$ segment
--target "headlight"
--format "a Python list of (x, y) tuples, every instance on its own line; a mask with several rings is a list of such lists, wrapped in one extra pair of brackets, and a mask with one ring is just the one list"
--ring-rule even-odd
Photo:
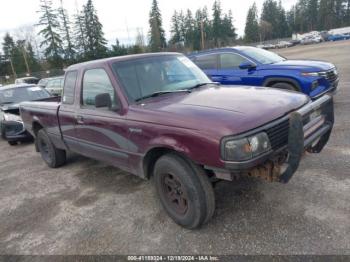
[(321, 72), (304, 72), (300, 74), (304, 76), (309, 76), (316, 77), (320, 76)]
[(248, 160), (270, 150), (271, 148), (270, 142), (268, 137), (266, 133), (262, 132), (252, 136), (240, 139), (236, 139), (228, 140), (224, 141), (224, 145), (223, 156), (224, 160), (231, 161), (243, 161)]
[(20, 116), (19, 115), (9, 114), (5, 113), (4, 116), (4, 120), (7, 121), (11, 121), (22, 122), (22, 120)]
[(304, 76), (319, 77), (327, 77), (327, 72), (325, 71), (322, 71), (318, 72), (302, 72), (301, 75)]

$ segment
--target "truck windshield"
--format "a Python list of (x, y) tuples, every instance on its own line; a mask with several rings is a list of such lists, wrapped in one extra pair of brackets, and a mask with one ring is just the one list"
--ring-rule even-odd
[(252, 47), (243, 47), (241, 48), (236, 48), (239, 50), (244, 54), (249, 57), (257, 61), (262, 64), (271, 64), (279, 62), (286, 60), (286, 59), (282, 57), (277, 54), (263, 49)]
[(43, 99), (50, 97), (50, 94), (45, 90), (40, 87), (34, 86), (30, 87), (23, 87), (6, 89), (0, 90), (0, 105), (7, 104), (13, 104), (22, 102), (27, 101), (31, 101)]
[(144, 98), (150, 97), (154, 94), (159, 93), (164, 93), (177, 92), (180, 90), (186, 90), (202, 84), (211, 82), (207, 76), (190, 60), (186, 57), (179, 55), (162, 56), (142, 58), (129, 61), (115, 62), (112, 67), (115, 73), (122, 84), (130, 101), (138, 101)]

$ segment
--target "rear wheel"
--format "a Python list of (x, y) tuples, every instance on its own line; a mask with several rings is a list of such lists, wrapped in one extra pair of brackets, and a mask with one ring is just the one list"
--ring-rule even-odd
[(56, 148), (54, 144), (51, 141), (46, 132), (42, 129), (38, 131), (37, 138), (37, 145), (40, 153), (43, 159), (49, 167), (54, 168), (60, 167), (61, 166), (65, 164), (66, 158), (66, 152), (63, 150)]
[(155, 166), (154, 173), (155, 184), (158, 195), (163, 206), (170, 217), (177, 223), (185, 228), (192, 229), (199, 227), (211, 218), (215, 209), (215, 197), (213, 188), (206, 174), (198, 167), (179, 156), (175, 154), (168, 154), (161, 157), (157, 162)]
[(280, 83), (276, 83), (271, 86), (273, 88), (283, 89), (285, 90), (298, 91), (296, 87), (293, 85), (288, 83), (282, 82), (278, 82)]

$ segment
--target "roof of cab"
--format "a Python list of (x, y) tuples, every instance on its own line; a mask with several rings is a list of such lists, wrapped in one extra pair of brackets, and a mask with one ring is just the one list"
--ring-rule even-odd
[(119, 61), (125, 61), (137, 59), (142, 58), (154, 57), (161, 56), (178, 55), (182, 55), (182, 54), (174, 52), (161, 52), (159, 53), (149, 53), (137, 54), (121, 56), (107, 58), (89, 61), (76, 64), (69, 66), (66, 70), (66, 71), (77, 70), (84, 67), (88, 67), (96, 65), (100, 65)]

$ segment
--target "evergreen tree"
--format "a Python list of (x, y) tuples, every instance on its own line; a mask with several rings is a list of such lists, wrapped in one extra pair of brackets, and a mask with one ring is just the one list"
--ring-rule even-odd
[(79, 61), (83, 60), (86, 56), (87, 51), (86, 32), (85, 21), (83, 12), (79, 12), (79, 10), (76, 10), (76, 14), (74, 16), (74, 28), (73, 32), (74, 32), (73, 38), (75, 43), (75, 49), (77, 53), (77, 57)]
[(64, 58), (69, 62), (67, 63), (72, 63), (74, 60), (75, 56), (75, 52), (71, 36), (71, 28), (70, 24), (69, 17), (66, 10), (63, 6), (63, 0), (60, 0), (60, 6), (58, 10), (58, 16), (60, 21), (61, 27), (61, 34), (63, 34), (62, 41), (63, 39), (64, 45)]
[(306, 15), (306, 19), (308, 24), (308, 31), (312, 31), (317, 29), (317, 24), (318, 6), (318, 0), (308, 0), (307, 7)]
[(157, 0), (153, 0), (151, 10), (149, 16), (149, 23), (150, 27), (149, 36), (149, 45), (152, 52), (156, 52), (160, 51), (164, 48), (166, 47), (165, 31), (164, 30), (162, 26), (162, 19), (160, 11)]
[(259, 37), (259, 33), (258, 14), (256, 5), (255, 3), (249, 8), (246, 20), (245, 31), (245, 36), (244, 38), (246, 42), (257, 42), (261, 39)]
[(51, 0), (40, 0), (40, 4), (41, 3), (39, 12), (41, 14), (38, 25), (42, 27), (39, 33), (44, 39), (41, 43), (39, 47), (45, 47), (44, 53), (46, 57), (50, 64), (54, 66), (61, 67), (62, 65), (62, 56), (61, 58), (62, 50), (62, 41), (60, 36), (58, 32), (60, 28), (56, 12), (52, 8), (52, 4)]
[(198, 9), (195, 14), (195, 19), (194, 32), (194, 36), (193, 46), (194, 50), (199, 50), (204, 49), (206, 44), (205, 45), (206, 40), (210, 39), (210, 21), (208, 15), (207, 8), (205, 7), (202, 9)]
[(237, 37), (236, 30), (233, 24), (233, 19), (232, 12), (230, 9), (226, 15), (225, 13), (222, 22), (222, 31), (223, 33), (221, 37), (222, 37), (222, 41), (224, 45), (228, 45), (232, 43), (236, 38)]
[(350, 26), (350, 0), (347, 0), (345, 9), (345, 17), (344, 21), (345, 19), (344, 23), (346, 26)]
[[(16, 75), (16, 69), (14, 68), (13, 59), (15, 48), (15, 44), (13, 39), (10, 35), (9, 33), (6, 33), (4, 38), (3, 41), (2, 45), (4, 56), (3, 54), (4, 60), (4, 62), (2, 62), (6, 65), (6, 69), (4, 71), (9, 75), (13, 74)], [(12, 67), (11, 65), (12, 62)]]
[(182, 41), (182, 38), (181, 27), (178, 12), (175, 10), (173, 15), (171, 19), (171, 36), (170, 43), (174, 44), (178, 43)]
[(277, 29), (276, 27), (278, 33), (277, 37), (283, 38), (285, 37), (289, 37), (290, 35), (290, 29), (287, 22), (286, 14), (285, 10), (282, 5), (281, 0), (280, 0), (278, 6), (278, 12), (277, 25)]
[(104, 39), (104, 34), (102, 29), (102, 25), (99, 21), (98, 15), (96, 10), (92, 2), (92, 0), (88, 0), (86, 4), (83, 8), (84, 20), (84, 27), (86, 39), (86, 59), (96, 59), (104, 57), (107, 55), (107, 48), (106, 46), (107, 42), (105, 38)]
[(332, 0), (320, 0), (319, 8), (318, 17), (319, 30), (328, 30), (333, 28), (335, 24), (334, 11), (334, 1)]
[(278, 38), (280, 33), (278, 29), (279, 27), (279, 11), (277, 2), (273, 0), (265, 0), (264, 4), (263, 2), (263, 7), (261, 16), (261, 20), (265, 21), (271, 25), (271, 29), (270, 31), (266, 31), (265, 40)]
[(34, 53), (32, 44), (27, 42), (26, 44), (27, 58), (29, 66), (32, 72), (37, 72), (41, 70), (41, 67), (39, 62)]
[(185, 42), (185, 46), (190, 48), (193, 49), (193, 43), (195, 39), (195, 35), (194, 20), (192, 14), (192, 12), (188, 9), (186, 13), (186, 15), (184, 21), (185, 33), (184, 38)]
[(9, 59), (12, 55), (15, 48), (15, 44), (13, 39), (8, 32), (7, 34), (6, 32), (2, 45), (3, 51), (5, 59)]
[(204, 35), (205, 39), (211, 39), (212, 37), (212, 31), (211, 22), (209, 16), (207, 7), (205, 6), (201, 11), (201, 19), (203, 23), (203, 25)]
[(212, 10), (213, 11), (212, 30), (212, 35), (214, 43), (215, 46), (219, 46), (221, 45), (220, 40), (223, 34), (222, 29), (222, 13), (221, 4), (219, 0), (215, 0)]
[(127, 48), (123, 45), (122, 46), (117, 38), (116, 41), (114, 45), (113, 44), (110, 52), (110, 56), (118, 56), (127, 55), (128, 53), (128, 52)]

